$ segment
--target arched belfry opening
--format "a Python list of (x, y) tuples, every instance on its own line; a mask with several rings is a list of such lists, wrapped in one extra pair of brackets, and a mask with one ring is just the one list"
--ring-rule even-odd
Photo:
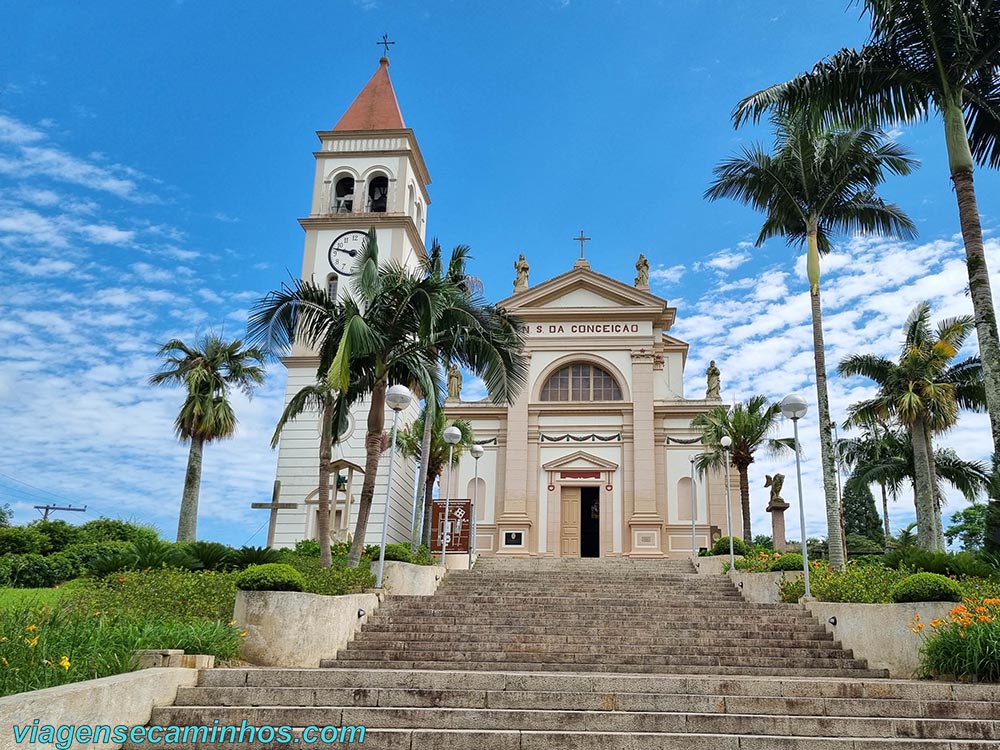
[(367, 208), (368, 212), (383, 213), (387, 211), (388, 197), (388, 178), (382, 174), (371, 179), (369, 183), (368, 194), (368, 203)]
[(353, 177), (349, 176), (345, 176), (340, 178), (336, 181), (333, 206), (334, 213), (351, 213), (353, 210), (353, 203), (355, 187), (355, 181)]

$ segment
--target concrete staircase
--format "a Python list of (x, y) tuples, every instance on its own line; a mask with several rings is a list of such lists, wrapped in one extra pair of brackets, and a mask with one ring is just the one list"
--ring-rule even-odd
[[(348, 647), (317, 670), (253, 669), (206, 670), (198, 687), (180, 690), (175, 706), (155, 709), (152, 724), (210, 725), (365, 726), (363, 747), (399, 750), (735, 750), (998, 750), (1000, 744), (1000, 687), (889, 680), (843, 649), (798, 606), (745, 604), (726, 576), (697, 576), (687, 561), (569, 560), (503, 561), (483, 558), (472, 572), (451, 571), (435, 596), (389, 600)], [(224, 743), (235, 750), (280, 746), (266, 741)]]

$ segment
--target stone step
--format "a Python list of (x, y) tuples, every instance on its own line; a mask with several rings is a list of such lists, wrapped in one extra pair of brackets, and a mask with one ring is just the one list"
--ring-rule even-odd
[[(717, 632), (704, 628), (682, 627), (683, 624), (648, 626), (637, 624), (623, 623), (609, 626), (591, 625), (564, 626), (559, 628), (558, 636), (592, 638), (623, 638), (633, 639), (646, 637), (659, 639), (723, 638), (757, 638), (763, 633), (754, 623), (754, 627), (728, 627)], [(476, 622), (458, 622), (450, 624), (447, 630), (443, 630), (438, 623), (419, 620), (404, 622), (388, 622), (381, 619), (377, 615), (364, 626), (363, 638), (374, 632), (471, 634), (488, 633), (507, 633), (521, 637), (530, 638), (554, 633), (550, 627), (530, 622), (513, 627), (509, 625), (499, 626)], [(795, 625), (772, 625), (765, 630), (769, 640), (778, 643), (800, 640), (833, 640), (833, 635), (815, 622), (808, 627)]]
[(836, 698), (929, 701), (989, 701), (1000, 703), (1000, 684), (955, 683), (932, 681), (877, 679), (858, 681), (851, 678), (820, 678), (816, 679), (746, 676), (712, 676), (573, 673), (557, 674), (503, 670), (488, 672), (462, 670), (444, 671), (341, 668), (313, 669), (240, 667), (201, 671), (198, 686), (210, 687), (268, 688), (273, 687), (336, 688), (364, 686), (368, 688), (409, 688), (431, 690), (535, 691), (540, 692), (610, 693), (619, 692), (665, 694)]
[(990, 701), (919, 700), (878, 698), (840, 698), (658, 693), (602, 692), (567, 692), (500, 690), (440, 690), (420, 688), (210, 687), (182, 688), (178, 690), (175, 706), (319, 706), (417, 707), (430, 708), (573, 710), (640, 712), (644, 711), (783, 715), (971, 719), (996, 721), (1000, 715), (997, 704)]
[(480, 644), (469, 644), (465, 650), (441, 648), (440, 644), (432, 644), (433, 648), (422, 649), (410, 648), (376, 648), (372, 649), (348, 648), (337, 653), (337, 660), (377, 660), (396, 661), (405, 660), (462, 663), (485, 662), (501, 663), (509, 661), (534, 662), (541, 664), (607, 664), (613, 661), (621, 667), (637, 665), (669, 667), (673, 665), (773, 667), (798, 668), (825, 668), (832, 667), (865, 669), (867, 665), (866, 661), (851, 658), (842, 651), (835, 651), (835, 656), (816, 656), (807, 651), (787, 656), (746, 655), (722, 653), (700, 655), (688, 653), (678, 654), (631, 653), (625, 654), (608, 654), (599, 650), (584, 649), (574, 645), (573, 650), (541, 651), (518, 651), (510, 649), (489, 650), (474, 647)]
[(462, 669), (490, 672), (505, 670), (524, 672), (563, 672), (623, 674), (634, 675), (717, 675), (799, 677), (826, 677), (858, 679), (887, 677), (887, 671), (855, 668), (786, 667), (702, 666), (685, 664), (661, 665), (636, 665), (580, 663), (543, 663), (535, 661), (471, 662), (462, 663), (422, 660), (391, 661), (377, 660), (364, 661), (356, 659), (344, 660), (320, 659), (320, 668), (349, 668), (365, 670), (382, 670), (387, 669), (452, 671), (459, 665)]
[[(542, 623), (549, 626), (549, 630), (561, 632), (563, 627), (570, 627), (584, 620), (592, 627), (597, 626), (614, 627), (623, 620), (615, 616), (585, 618), (569, 612), (547, 613), (488, 611), (466, 612), (435, 609), (416, 612), (398, 612), (376, 613), (375, 618), (378, 622), (404, 624), (418, 619), (423, 622), (430, 622), (443, 626), (455, 625), (472, 620), (481, 624), (503, 627), (525, 624)], [(728, 617), (723, 621), (705, 619), (696, 615), (679, 615), (661, 614), (655, 617), (641, 619), (642, 624), (652, 627), (684, 626), (688, 629), (697, 628), (716, 631), (757, 628), (759, 632), (770, 632), (772, 627), (782, 625), (790, 627), (800, 624), (810, 629), (816, 626), (815, 619), (798, 616), (765, 616), (755, 617), (751, 614)], [(641, 622), (636, 617), (631, 622)]]
[(679, 644), (586, 643), (541, 643), (534, 641), (497, 641), (490, 637), (477, 640), (459, 639), (453, 640), (441, 639), (416, 641), (403, 640), (364, 639), (350, 643), (345, 651), (370, 652), (380, 652), (392, 651), (400, 653), (424, 652), (444, 650), (475, 651), (479, 653), (503, 653), (512, 658), (519, 654), (575, 653), (580, 654), (626, 655), (633, 656), (640, 649), (643, 656), (723, 656), (731, 658), (743, 657), (806, 658), (835, 659), (852, 658), (852, 652), (831, 645), (826, 648), (813, 647), (790, 650), (782, 647), (740, 646), (703, 646)]
[[(381, 629), (367, 628), (363, 641), (367, 643), (379, 642), (418, 641), (449, 643), (459, 643), (472, 640), (479, 641), (486, 637), (497, 643), (518, 643), (526, 641), (541, 644), (584, 644), (588, 645), (607, 644), (607, 639), (586, 635), (549, 634), (545, 633), (527, 635), (508, 631), (483, 631), (476, 633), (453, 630), (441, 632), (429, 627), (423, 630), (412, 630), (406, 631), (381, 625)], [(688, 634), (683, 636), (673, 633), (668, 637), (651, 635), (647, 632), (636, 630), (629, 633), (616, 633), (616, 643), (627, 643), (631, 647), (649, 647), (667, 644), (684, 644), (684, 647), (749, 648), (821, 649), (842, 648), (840, 643), (833, 640), (832, 634), (825, 634), (827, 639), (792, 639), (786, 640), (755, 638), (756, 633), (748, 632), (742, 637), (732, 637), (707, 635), (702, 631), (684, 631)]]
[(801, 715), (793, 717), (769, 714), (707, 713), (651, 711), (568, 710), (362, 707), (296, 707), (278, 706), (256, 707), (172, 706), (152, 709), (151, 723), (162, 726), (212, 725), (216, 720), (223, 725), (239, 724), (243, 721), (258, 726), (363, 726), (367, 728), (410, 728), (489, 729), (498, 730), (516, 727), (522, 730), (543, 731), (675, 733), (798, 736), (828, 736), (833, 732), (854, 737), (893, 738), (1000, 740), (1000, 721), (965, 719), (899, 718), (842, 716), (834, 717)]
[[(524, 731), (513, 729), (493, 730), (407, 729), (373, 729), (364, 731), (362, 746), (370, 750), (727, 750), (997, 750), (995, 741), (955, 740), (884, 739), (840, 737), (793, 737), (672, 733), (603, 733)], [(287, 750), (289, 744), (254, 742), (225, 743), (226, 750)], [(171, 744), (171, 750), (218, 750), (218, 742)], [(162, 744), (132, 743), (124, 746), (126, 750), (162, 750)], [(298, 744), (302, 734), (301, 728), (291, 730), (292, 744)], [(358, 739), (330, 740), (338, 746), (351, 746)], [(311, 746), (302, 741), (301, 747)], [(361, 738), (360, 731), (354, 737)]]

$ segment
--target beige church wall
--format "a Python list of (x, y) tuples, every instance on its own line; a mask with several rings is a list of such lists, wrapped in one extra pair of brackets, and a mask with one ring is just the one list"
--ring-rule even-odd
[[(534, 520), (536, 529), (534, 550), (540, 555), (560, 555), (561, 488), (565, 486), (592, 486), (596, 484), (601, 488), (600, 529), (602, 555), (609, 551), (613, 554), (621, 555), (623, 547), (623, 485), (624, 449), (622, 444), (588, 443), (543, 443), (538, 446), (538, 467), (536, 492), (538, 512)], [(606, 491), (605, 479), (595, 480), (560, 479), (557, 472), (551, 472), (551, 483), (555, 488), (550, 491), (550, 472), (543, 468), (546, 464), (578, 452), (583, 452), (616, 464), (620, 467), (611, 473), (612, 491)], [(581, 458), (580, 469), (584, 468), (586, 460)]]
[[(307, 233), (302, 274), (302, 278), (310, 280), (324, 288), (329, 274), (335, 273), (330, 263), (328, 255), (329, 248), (333, 241), (347, 230), (367, 231), (364, 221), (359, 219), (358, 225), (354, 227), (343, 226), (327, 229), (321, 229)], [(404, 232), (387, 229), (376, 229), (376, 236), (380, 252), (380, 257), (401, 259), (408, 254), (411, 246)], [(348, 277), (341, 276), (339, 297), (343, 292), (345, 281)]]
[[(654, 398), (658, 401), (676, 401), (684, 398), (683, 365), (683, 358), (680, 353), (666, 352), (664, 356), (664, 366), (662, 370), (654, 370)], [(700, 394), (692, 394), (696, 399)]]
[[(671, 524), (690, 523), (691, 519), (690, 502), (690, 493), (686, 494), (683, 498), (678, 495), (678, 485), (681, 479), (689, 479), (691, 465), (688, 457), (701, 451), (701, 446), (669, 445), (663, 449), (663, 459), (666, 465), (667, 513), (667, 522)], [(706, 480), (698, 476), (697, 471), (695, 475), (697, 522), (708, 522), (708, 516)]]
[[(485, 452), (478, 462), (479, 477), (482, 483), (480, 486), (479, 505), (477, 509), (477, 522), (493, 523), (495, 519), (496, 507), (495, 491), (496, 487), (496, 478), (499, 470), (497, 445), (483, 445)], [(474, 499), (471, 493), (476, 471), (476, 461), (466, 452), (460, 459), (458, 466), (452, 470), (451, 497)], [(477, 432), (477, 439), (482, 439)]]

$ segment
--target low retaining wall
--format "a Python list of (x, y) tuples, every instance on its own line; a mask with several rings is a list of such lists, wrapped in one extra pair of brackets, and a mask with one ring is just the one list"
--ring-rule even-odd
[(746, 601), (756, 603), (780, 603), (779, 585), (783, 580), (801, 578), (804, 573), (797, 571), (785, 571), (765, 573), (753, 573), (745, 571), (730, 571), (729, 575)]
[[(944, 618), (956, 604), (947, 602), (929, 602), (894, 604), (864, 604), (804, 601), (805, 608), (823, 623), (828, 631), (858, 658), (866, 659), (871, 669), (887, 669), (892, 678), (911, 678), (920, 664), (919, 650), (923, 642), (923, 635), (911, 630), (915, 615), (919, 614), (922, 622), (927, 623), (936, 618)], [(830, 622), (830, 618), (836, 618), (836, 625)]]
[[(52, 749), (53, 745), (27, 742), (15, 743), (11, 725), (31, 725), (37, 718), (39, 725), (116, 726), (142, 726), (149, 723), (153, 707), (173, 705), (178, 687), (190, 687), (196, 685), (198, 670), (182, 668), (151, 668), (129, 673), (64, 685), (0, 698), (0, 750), (34, 750), (38, 748)], [(105, 750), (122, 747), (120, 743), (74, 743), (72, 749)]]
[[(723, 568), (724, 564), (729, 562), (729, 557), (727, 553), (726, 555), (716, 556), (694, 557), (691, 558), (699, 574), (708, 575), (719, 575), (723, 574)], [(738, 560), (742, 559), (742, 555), (735, 555), (734, 559)]]
[(318, 668), (320, 660), (333, 658), (351, 639), (379, 604), (379, 596), (373, 593), (331, 596), (294, 592), (252, 591), (238, 591), (234, 613), (237, 626), (248, 634), (241, 644), (240, 657), (258, 666)]
[[(433, 594), (445, 575), (445, 568), (439, 565), (425, 566), (396, 561), (384, 561), (384, 584), (390, 596), (428, 596)], [(448, 568), (453, 567), (449, 564)]]

